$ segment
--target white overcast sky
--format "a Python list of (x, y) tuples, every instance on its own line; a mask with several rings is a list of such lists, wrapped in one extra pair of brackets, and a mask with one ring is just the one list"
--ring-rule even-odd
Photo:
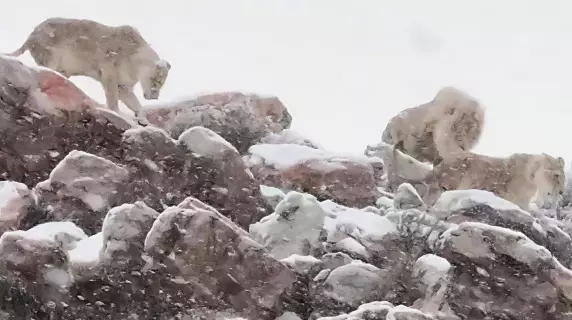
[[(545, 152), (572, 160), (568, 125), (572, 116), (572, 0), (485, 0), (475, 1), (453, 0), (226, 0), (163, 0), (159, 1), (91, 0), (20, 0), (11, 2), (9, 15), (4, 13), (1, 23), (2, 52), (10, 52), (19, 47), (36, 24), (52, 16), (87, 18), (111, 25), (128, 24), (135, 25), (156, 50), (173, 65), (160, 101), (207, 92), (234, 90), (276, 95), (283, 101), (293, 115), (293, 128), (331, 150), (362, 153), (366, 144), (377, 142), (389, 118), (403, 109), (429, 101), (441, 86), (454, 85), (478, 98), (487, 109), (485, 133), (476, 151), (490, 155), (504, 156), (514, 152)], [(104, 101), (103, 91), (97, 82), (80, 77), (72, 79), (97, 100)], [(22, 59), (25, 63), (34, 64), (27, 52)]]

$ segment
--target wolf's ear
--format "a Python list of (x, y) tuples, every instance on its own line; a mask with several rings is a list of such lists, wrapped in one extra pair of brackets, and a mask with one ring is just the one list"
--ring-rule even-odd
[(563, 167), (565, 166), (565, 162), (563, 158), (562, 157), (558, 157), (557, 159), (558, 161), (562, 166)]

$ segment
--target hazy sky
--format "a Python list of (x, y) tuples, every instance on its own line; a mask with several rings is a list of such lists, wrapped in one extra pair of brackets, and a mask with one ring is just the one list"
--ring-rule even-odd
[[(51, 16), (90, 18), (106, 24), (132, 24), (173, 67), (160, 100), (184, 97), (202, 92), (235, 90), (277, 95), (293, 114), (293, 128), (331, 150), (362, 153), (366, 144), (378, 142), (389, 118), (402, 110), (431, 100), (441, 86), (455, 86), (478, 98), (487, 109), (484, 135), (476, 151), (492, 155), (504, 156), (514, 152), (546, 152), (572, 160), (572, 150), (569, 146), (567, 126), (572, 116), (572, 34), (572, 1), (487, 0), (475, 1), (449, 0), (352, 1), (332, 0), (193, 0), (132, 1), (21, 0), (10, 3), (11, 18), (4, 14), (0, 34), (3, 40), (0, 51), (9, 52), (19, 47), (36, 24)], [(84, 78), (71, 78), (98, 101), (104, 101), (103, 91), (98, 83)], [(27, 52), (22, 61), (34, 64)]]

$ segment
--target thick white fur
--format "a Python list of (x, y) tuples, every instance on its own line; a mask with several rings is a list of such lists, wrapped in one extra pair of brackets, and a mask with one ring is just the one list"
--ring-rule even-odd
[(119, 99), (137, 115), (142, 106), (133, 92), (134, 85), (140, 81), (143, 90), (145, 99), (158, 99), (160, 91), (166, 80), (171, 65), (159, 56), (142, 37), (134, 27), (127, 25), (113, 27), (85, 19), (49, 18), (36, 26), (24, 43), (19, 49), (7, 55), (18, 56), (29, 50), (32, 56), (38, 65), (52, 69), (67, 77), (74, 76), (86, 76), (101, 82), (105, 92), (107, 105), (112, 111), (118, 111)]
[(429, 162), (435, 165), (439, 164), (443, 158), (460, 150), (468, 151), (474, 148), (480, 139), (483, 129), (485, 118), (485, 110), (476, 100), (465, 93), (453, 87), (443, 87), (432, 101), (416, 107), (406, 109), (390, 120), (382, 136), (383, 142), (395, 145), (397, 150), (402, 151), (416, 159), (423, 162)]
[(493, 192), (498, 196), (516, 204), (524, 210), (529, 210), (529, 204), (537, 191), (555, 197), (562, 194), (565, 186), (564, 161), (561, 157), (556, 158), (546, 154), (530, 154), (518, 153), (505, 158), (496, 158), (464, 151), (460, 151), (447, 157), (429, 173), (424, 182), (430, 187), (424, 198), (425, 202), (432, 205), (443, 191), (454, 190), (478, 189)]

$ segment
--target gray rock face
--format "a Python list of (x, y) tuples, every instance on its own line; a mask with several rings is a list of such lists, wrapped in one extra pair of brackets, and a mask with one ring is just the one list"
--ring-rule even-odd
[(272, 133), (277, 133), (290, 127), (292, 118), (285, 107), (277, 97), (263, 97), (252, 94), (245, 94), (238, 92), (227, 92), (203, 95), (196, 98), (160, 106), (147, 107), (142, 110), (142, 115), (152, 124), (167, 131), (174, 139), (190, 128), (197, 126), (202, 126), (212, 130), (236, 147), (241, 154), (245, 153), (249, 147), (268, 135)]
[[(572, 212), (564, 194), (564, 208), (557, 212), (550, 207), (528, 213), (484, 190), (445, 191), (431, 209), (424, 204), (406, 178), (422, 175), (426, 167), (402, 154), (397, 160), (403, 177), (387, 177), (394, 168), (391, 145), (368, 147), (369, 157), (339, 157), (287, 129), (292, 119), (277, 98), (235, 93), (211, 94), (177, 104), (147, 110), (146, 117), (153, 125), (141, 127), (129, 119), (100, 107), (70, 82), (52, 72), (26, 68), (17, 61), (0, 59), (0, 109), (0, 319), (244, 319), (401, 320), (520, 319), (572, 320)], [(289, 153), (276, 154), (276, 150), (304, 150), (309, 156), (303, 161)], [(398, 191), (391, 195), (379, 186)], [(259, 180), (267, 185), (262, 195)]]

